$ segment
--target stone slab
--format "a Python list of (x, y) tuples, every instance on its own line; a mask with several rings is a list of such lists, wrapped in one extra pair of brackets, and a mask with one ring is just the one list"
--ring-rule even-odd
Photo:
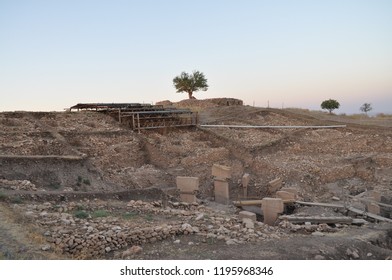
[(245, 228), (250, 229), (254, 229), (254, 221), (248, 218), (243, 218), (242, 221), (245, 227)]
[(367, 211), (370, 213), (374, 214), (379, 215), (381, 210), (379, 205), (375, 203), (368, 203), (367, 207)]
[(247, 199), (248, 195), (248, 188), (246, 187), (244, 188), (243, 189), (243, 195), (244, 199)]
[(277, 212), (278, 213), (283, 213), (284, 209), (284, 203), (282, 199), (278, 198), (273, 198), (267, 197), (262, 199), (262, 208), (268, 208), (268, 210), (273, 210)]
[(239, 213), (239, 218), (241, 219), (245, 219), (243, 218), (249, 219), (255, 222), (256, 222), (256, 214), (248, 211), (242, 211), (240, 212)]
[(242, 187), (247, 188), (250, 181), (250, 174), (246, 173), (242, 176)]
[(282, 188), (282, 180), (281, 178), (277, 178), (273, 180), (268, 183), (268, 190), (270, 194), (277, 193), (275, 192)]
[(228, 181), (215, 179), (214, 182), (214, 190), (215, 202), (228, 205), (230, 197), (229, 196), (229, 186)]
[(290, 192), (284, 191), (277, 191), (276, 193), (276, 197), (279, 198), (281, 198), (283, 200), (294, 200), (296, 199), (296, 195)]
[(284, 187), (279, 190), (284, 191), (292, 193), (296, 196), (294, 197), (297, 198), (298, 194), (298, 190), (294, 188)]
[(225, 179), (231, 178), (231, 168), (229, 167), (217, 164), (213, 164), (212, 169), (212, 176), (215, 176), (216, 178)]
[(262, 201), (262, 208), (264, 219), (264, 223), (270, 225), (274, 225), (280, 213), (283, 213), (284, 209), (284, 204), (282, 199), (278, 198), (263, 198)]
[(373, 200), (375, 200), (377, 202), (381, 202), (381, 192), (377, 191), (374, 191), (374, 190), (370, 192), (371, 197), (372, 195)]
[(192, 192), (199, 189), (199, 178), (197, 177), (189, 177), (177, 176), (176, 179), (176, 183), (177, 187), (180, 191), (181, 192), (191, 193)]

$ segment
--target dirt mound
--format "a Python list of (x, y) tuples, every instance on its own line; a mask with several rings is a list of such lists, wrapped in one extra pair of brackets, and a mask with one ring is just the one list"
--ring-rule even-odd
[(157, 102), (156, 105), (162, 105), (165, 107), (188, 108), (197, 111), (207, 108), (211, 107), (230, 106), (239, 106), (243, 105), (243, 101), (238, 99), (232, 98), (214, 98), (210, 99), (200, 99), (202, 100), (194, 99), (187, 99), (177, 102), (172, 102), (168, 100)]

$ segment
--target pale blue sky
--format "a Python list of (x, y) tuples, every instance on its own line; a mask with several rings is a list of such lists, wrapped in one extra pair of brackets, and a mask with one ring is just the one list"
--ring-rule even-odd
[(47, 0), (0, 0), (0, 111), (26, 110), (33, 111), (59, 111), (81, 102), (155, 102), (165, 100), (178, 101), (187, 98), (187, 94), (176, 93), (171, 80), (183, 71), (200, 70), (206, 75), (211, 89), (193, 94), (199, 99), (221, 97), (241, 98), (247, 105), (266, 106), (268, 101), (271, 107), (299, 107), (319, 110), (322, 101), (331, 98), (336, 99), (342, 104), (338, 113), (359, 113), (359, 107), (365, 102), (373, 103), (374, 111), (392, 113), (392, 0), (338, 0), (319, 1), (259, 0), (224, 1), (220, 0), (181, 1), (175, 0), (131, 0), (127, 1)]

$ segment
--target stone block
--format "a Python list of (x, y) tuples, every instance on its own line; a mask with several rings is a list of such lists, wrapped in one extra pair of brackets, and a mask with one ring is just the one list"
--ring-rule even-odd
[(370, 192), (370, 194), (373, 200), (377, 202), (381, 202), (381, 192), (373, 190), (373, 191)]
[(248, 211), (242, 211), (240, 212), (239, 213), (239, 218), (242, 219), (249, 219), (255, 222), (256, 222), (256, 214)]
[(266, 209), (275, 211), (278, 213), (283, 213), (284, 209), (284, 204), (282, 199), (278, 198), (273, 198), (267, 197), (262, 199), (262, 205), (263, 209)]
[(281, 198), (283, 200), (295, 200), (296, 198), (295, 194), (291, 193), (292, 192), (282, 191), (277, 191), (276, 193), (276, 197), (279, 198)]
[(247, 188), (243, 188), (243, 197), (246, 199), (248, 196), (248, 188), (246, 187)]
[(380, 214), (380, 206), (378, 204), (374, 203), (368, 203), (367, 207), (367, 211), (370, 213), (378, 215)]
[(250, 181), (250, 174), (246, 173), (242, 176), (242, 187), (246, 188), (246, 186), (247, 188)]
[(264, 219), (264, 223), (270, 225), (274, 225), (280, 213), (283, 213), (284, 209), (284, 207), (283, 200), (279, 198), (263, 198), (262, 201), (262, 207)]
[(222, 179), (226, 179), (231, 178), (231, 168), (226, 166), (215, 164), (213, 164), (212, 169), (212, 176), (214, 176), (217, 178)]
[(292, 188), (284, 187), (279, 190), (289, 192), (294, 194), (296, 200), (298, 195), (298, 190), (294, 188)]
[(177, 187), (180, 191), (181, 192), (190, 193), (194, 191), (199, 189), (199, 178), (197, 177), (187, 177), (177, 176), (176, 179), (176, 183)]
[(248, 218), (244, 218), (242, 221), (245, 227), (245, 228), (250, 229), (254, 229), (254, 221)]
[(273, 194), (280, 189), (281, 189), (282, 185), (282, 179), (280, 178), (278, 178), (273, 180), (268, 183), (268, 190), (270, 194)]
[(229, 202), (229, 185), (227, 181), (223, 180), (215, 179), (214, 182), (214, 190), (215, 202), (223, 204), (228, 204)]

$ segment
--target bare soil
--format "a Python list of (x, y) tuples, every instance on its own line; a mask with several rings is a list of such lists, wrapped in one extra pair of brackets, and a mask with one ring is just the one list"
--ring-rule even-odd
[[(260, 198), (273, 195), (268, 190), (268, 182), (276, 178), (282, 178), (284, 187), (296, 188), (301, 200), (345, 204), (366, 211), (366, 203), (354, 196), (366, 197), (373, 190), (381, 193), (381, 203), (392, 205), (392, 121), (383, 119), (378, 123), (376, 119), (366, 123), (346, 117), (296, 110), (280, 110), (237, 105), (231, 106), (194, 100), (170, 105), (190, 107), (198, 111), (201, 124), (274, 125), (324, 125), (347, 124), (346, 128), (326, 129), (246, 129), (199, 127), (144, 131), (140, 134), (120, 125), (117, 121), (106, 115), (94, 112), (0, 112), (0, 259), (63, 259), (84, 257), (65, 253), (56, 246), (52, 237), (63, 229), (73, 228), (75, 232), (89, 223), (133, 228), (141, 225), (156, 226), (178, 222), (191, 224), (200, 213), (214, 218), (204, 220), (206, 225), (211, 221), (211, 227), (228, 226), (220, 223), (223, 218), (235, 229), (240, 208), (215, 204), (213, 200), (211, 166), (216, 163), (232, 167), (230, 194), (232, 201), (242, 197), (242, 189), (239, 182), (244, 172), (251, 175), (249, 197)], [(255, 230), (260, 232), (259, 237), (233, 245), (227, 245), (226, 239), (210, 238), (200, 234), (186, 234), (142, 244), (142, 251), (126, 257), (140, 259), (392, 259), (392, 223), (375, 223), (368, 219), (368, 223), (361, 226), (329, 225), (330, 230), (318, 235), (304, 228), (295, 231), (281, 224), (271, 227), (257, 224)], [(152, 204), (131, 213), (127, 203), (131, 200), (162, 203), (165, 196), (172, 202), (178, 202), (175, 181), (176, 176), (200, 177), (199, 207), (180, 210), (188, 213), (155, 211)], [(54, 221), (63, 213), (73, 215), (79, 207), (92, 215), (85, 220), (75, 218), (70, 225)], [(295, 205), (291, 212), (324, 215), (331, 215), (331, 209)], [(105, 259), (123, 258), (128, 245), (95, 257)], [(381, 207), (381, 216), (392, 218), (391, 208)], [(93, 216), (99, 209), (114, 219)], [(123, 215), (132, 213), (132, 220)], [(347, 213), (333, 212), (337, 215), (347, 215)]]

